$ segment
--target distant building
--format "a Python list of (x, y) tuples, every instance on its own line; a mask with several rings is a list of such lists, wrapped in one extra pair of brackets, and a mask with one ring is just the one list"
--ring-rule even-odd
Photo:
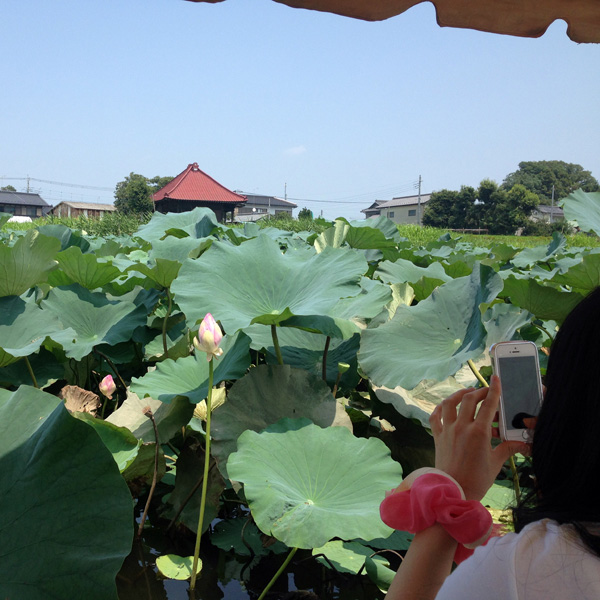
[(192, 163), (182, 172), (152, 196), (156, 211), (163, 213), (172, 212), (178, 213), (189, 211), (197, 207), (208, 207), (215, 213), (218, 221), (224, 222), (229, 212), (232, 216), (237, 208), (243, 206), (246, 202), (245, 196), (233, 192), (226, 188), (201, 170), (197, 163)]
[(0, 212), (9, 213), (16, 217), (28, 217), (32, 219), (38, 218), (47, 214), (52, 207), (44, 201), (38, 193), (31, 193), (7, 191), (2, 190), (0, 193)]
[(100, 218), (106, 213), (116, 211), (116, 206), (108, 204), (88, 203), (67, 201), (63, 201), (51, 209), (50, 214), (59, 217), (63, 217), (74, 218), (82, 216), (90, 218)]
[(376, 200), (371, 206), (361, 211), (365, 214), (366, 218), (373, 217), (381, 215), (386, 217), (398, 224), (420, 224), (419, 217), (419, 210), (421, 222), (424, 209), (432, 194), (421, 194), (420, 199), (418, 195), (395, 198), (389, 201)]
[(283, 213), (293, 216), (293, 209), (297, 208), (297, 204), (278, 197), (246, 193), (238, 191), (235, 192), (246, 197), (246, 204), (235, 209), (234, 220), (238, 222), (243, 222), (256, 221), (268, 215), (275, 215)]
[(557, 206), (539, 205), (531, 213), (529, 218), (534, 221), (540, 222), (544, 222), (548, 223), (553, 222), (564, 220), (564, 213), (562, 208)]

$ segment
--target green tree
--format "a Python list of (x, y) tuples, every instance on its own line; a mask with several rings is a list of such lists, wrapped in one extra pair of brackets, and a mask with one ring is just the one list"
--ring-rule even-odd
[(519, 169), (507, 175), (503, 182), (502, 187), (507, 191), (517, 184), (520, 184), (538, 196), (541, 204), (551, 204), (553, 185), (555, 203), (579, 188), (587, 192), (592, 192), (600, 190), (600, 186), (598, 182), (592, 175), (590, 171), (585, 170), (581, 165), (554, 160), (555, 161), (527, 161), (519, 163)]
[(131, 172), (125, 179), (117, 184), (115, 190), (115, 206), (119, 212), (126, 214), (142, 214), (154, 211), (154, 204), (151, 196), (173, 179), (170, 177), (156, 177), (149, 179), (142, 175)]
[(11, 185), (7, 185), (7, 186), (0, 187), (0, 191), (8, 191), (15, 192), (17, 191), (15, 187)]
[(433, 193), (424, 211), (422, 220), (424, 225), (443, 228), (458, 229), (471, 228), (475, 226), (476, 220), (476, 212), (474, 207), (474, 203), (476, 198), (476, 190), (469, 186), (462, 186), (459, 192), (445, 189), (438, 192)]
[(313, 220), (313, 214), (311, 210), (305, 207), (299, 211), (298, 216), (298, 220), (304, 219)]

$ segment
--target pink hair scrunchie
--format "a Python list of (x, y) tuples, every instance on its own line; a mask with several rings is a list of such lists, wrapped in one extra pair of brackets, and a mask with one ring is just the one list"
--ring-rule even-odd
[(486, 508), (478, 501), (467, 501), (460, 485), (451, 476), (437, 469), (424, 468), (411, 473), (396, 490), (389, 492), (380, 506), (380, 515), (385, 524), (395, 529), (412, 533), (417, 533), (438, 523), (459, 543), (454, 559), (457, 564), (472, 554), (472, 549), (486, 542), (492, 531), (492, 517)]

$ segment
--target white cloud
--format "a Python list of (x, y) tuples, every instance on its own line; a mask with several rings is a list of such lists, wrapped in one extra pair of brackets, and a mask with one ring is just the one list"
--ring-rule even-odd
[(305, 146), (303, 145), (298, 145), (300, 146), (296, 146), (285, 149), (284, 152), (285, 155), (296, 156), (300, 155), (306, 152), (307, 150)]

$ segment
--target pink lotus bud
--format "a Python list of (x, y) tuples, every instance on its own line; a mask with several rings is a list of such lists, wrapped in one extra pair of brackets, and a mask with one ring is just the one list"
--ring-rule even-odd
[(222, 332), (212, 315), (209, 312), (204, 318), (199, 328), (198, 336), (194, 338), (193, 342), (196, 349), (207, 353), (207, 360), (211, 361), (213, 357), (217, 358), (223, 354), (223, 350), (219, 346), (223, 336)]
[(115, 392), (116, 388), (112, 375), (109, 374), (103, 378), (99, 386), (100, 392), (108, 398), (112, 400), (112, 394)]

